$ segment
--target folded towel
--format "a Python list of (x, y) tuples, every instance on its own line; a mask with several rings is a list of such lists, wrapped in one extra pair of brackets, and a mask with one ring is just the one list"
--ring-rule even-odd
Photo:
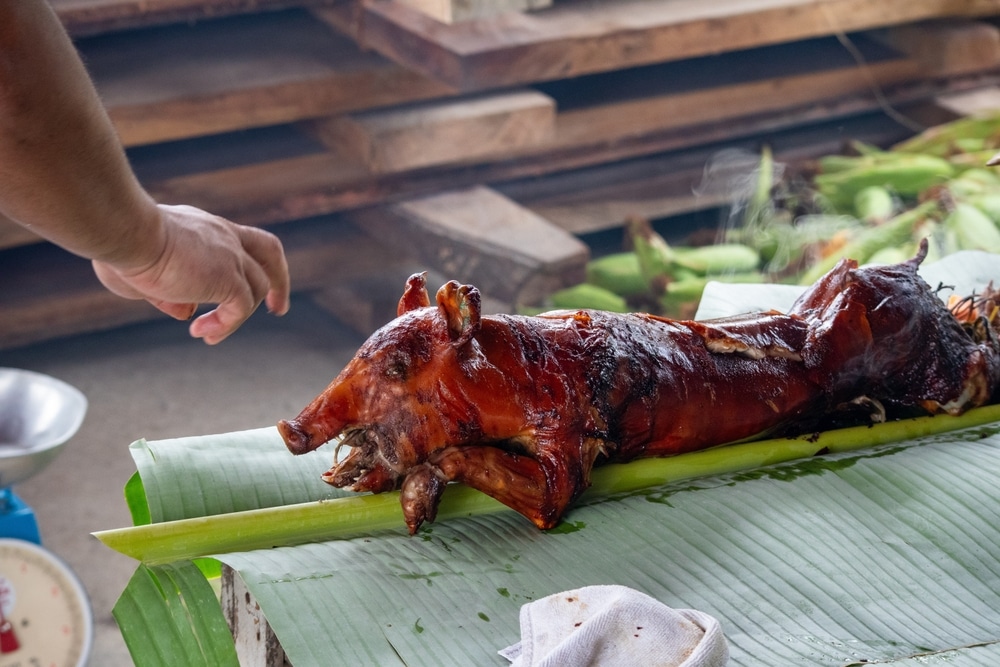
[(597, 585), (555, 594), (522, 606), (520, 613), (521, 641), (500, 651), (501, 655), (512, 662), (512, 667), (637, 667), (722, 667), (729, 660), (728, 646), (718, 621), (710, 615), (695, 610), (670, 608), (644, 593), (623, 586)]

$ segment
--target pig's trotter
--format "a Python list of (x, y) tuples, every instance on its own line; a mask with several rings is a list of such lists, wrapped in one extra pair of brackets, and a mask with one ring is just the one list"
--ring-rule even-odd
[(439, 503), (447, 482), (442, 473), (437, 467), (425, 462), (411, 469), (408, 473), (401, 487), (400, 498), (406, 524), (412, 536), (425, 521), (429, 523), (435, 520)]
[[(402, 500), (407, 521), (412, 533), (415, 529), (412, 525), (408, 504), (415, 508), (433, 506), (433, 513), (426, 513), (428, 522), (433, 520), (445, 481), (457, 481), (483, 492), (527, 517), (542, 530), (554, 527), (567, 507), (582, 489), (580, 480), (555, 466), (547, 466), (530, 456), (487, 445), (449, 447), (434, 453), (429, 462), (413, 468), (404, 482)], [(426, 498), (420, 502), (417, 497), (426, 492)]]

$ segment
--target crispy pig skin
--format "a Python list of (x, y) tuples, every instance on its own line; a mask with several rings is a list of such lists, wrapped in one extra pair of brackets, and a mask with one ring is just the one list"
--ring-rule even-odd
[(843, 261), (802, 295), (787, 313), (767, 312), (709, 321), (679, 321), (642, 314), (616, 314), (598, 311), (554, 312), (532, 317), (507, 315), (481, 316), (478, 290), (452, 281), (441, 288), (431, 306), (422, 274), (410, 277), (399, 306), (399, 316), (373, 335), (327, 389), (294, 419), (280, 422), (279, 430), (293, 454), (310, 451), (339, 435), (351, 452), (323, 476), (328, 483), (362, 492), (400, 488), (405, 521), (411, 534), (425, 521), (433, 521), (446, 483), (457, 480), (485, 492), (527, 517), (541, 529), (552, 528), (586, 487), (594, 464), (682, 453), (775, 431), (857, 403), (956, 414), (990, 400), (1000, 379), (996, 337), (991, 324), (975, 328), (958, 320), (916, 273), (927, 247), (912, 260), (895, 266), (858, 268), (855, 262)]

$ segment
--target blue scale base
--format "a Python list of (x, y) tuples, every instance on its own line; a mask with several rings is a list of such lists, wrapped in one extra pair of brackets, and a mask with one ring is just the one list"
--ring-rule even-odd
[(37, 521), (33, 510), (9, 489), (0, 490), (0, 537), (19, 539), (32, 542), (40, 545), (41, 541)]

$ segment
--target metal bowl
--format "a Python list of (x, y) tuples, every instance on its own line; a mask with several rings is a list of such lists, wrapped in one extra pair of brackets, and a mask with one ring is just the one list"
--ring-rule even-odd
[(0, 489), (6, 489), (40, 472), (55, 456), (65, 442), (75, 434), (83, 420), (87, 409), (87, 400), (80, 391), (66, 383), (46, 375), (30, 371), (0, 367)]

